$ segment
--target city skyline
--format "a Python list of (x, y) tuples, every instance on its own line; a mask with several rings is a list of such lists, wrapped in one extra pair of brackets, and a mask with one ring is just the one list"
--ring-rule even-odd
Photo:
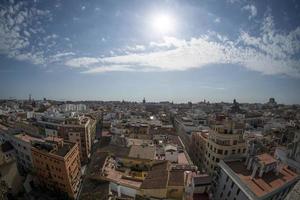
[(145, 97), (147, 101), (199, 102), (205, 99), (211, 102), (231, 102), (236, 98), (238, 102), (265, 103), (273, 96), (278, 103), (291, 104), (300, 104), (300, 44), (299, 3), (295, 1), (255, 1), (235, 0), (213, 1), (71, 1), (18, 1), (10, 0), (1, 2), (0, 13), (1, 17), (0, 26), (0, 99), (12, 98), (27, 99), (30, 93), (34, 99), (79, 100), (112, 100), (141, 101)]

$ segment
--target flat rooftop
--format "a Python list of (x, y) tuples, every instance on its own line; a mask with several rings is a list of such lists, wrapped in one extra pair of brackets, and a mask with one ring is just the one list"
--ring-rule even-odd
[(72, 149), (75, 144), (76, 143), (64, 142), (62, 146), (60, 145), (55, 145), (55, 143), (48, 142), (44, 142), (44, 141), (42, 142), (38, 142), (33, 144), (33, 148), (34, 147), (42, 151), (44, 151), (51, 154), (57, 155), (63, 157)]
[(245, 167), (244, 162), (238, 161), (229, 161), (231, 162), (226, 162), (226, 163), (239, 177), (242, 182), (247, 185), (247, 186), (257, 197), (263, 196), (279, 188), (283, 185), (296, 179), (298, 176), (297, 174), (285, 167), (284, 166), (278, 175), (273, 171), (266, 173), (264, 173), (262, 177), (258, 177), (258, 175), (256, 175), (252, 180), (251, 178), (252, 170), (247, 170), (246, 165)]
[[(168, 170), (169, 165), (168, 161), (161, 161), (163, 162), (159, 162), (153, 165), (151, 170), (149, 172), (142, 184), (141, 187), (143, 189), (163, 189), (167, 187), (169, 175)], [(176, 177), (175, 176), (173, 177), (174, 181), (172, 182), (176, 181)]]
[(103, 166), (102, 171), (104, 174), (105, 179), (116, 183), (119, 184), (135, 188), (140, 188), (142, 181), (128, 178), (124, 178), (126, 177), (126, 173), (121, 171), (116, 170), (115, 161), (113, 158), (107, 158), (107, 159), (104, 165)]
[(56, 149), (53, 151), (51, 153), (64, 157), (73, 147), (75, 144), (73, 143), (68, 143), (64, 142), (63, 146), (62, 146), (57, 149)]
[(260, 163), (264, 165), (268, 165), (272, 164), (276, 162), (276, 159), (272, 156), (270, 154), (264, 153), (265, 154), (261, 154), (256, 156), (259, 160)]
[(134, 158), (138, 158), (145, 159), (154, 160), (155, 158), (155, 148), (154, 146), (150, 146), (146, 145), (142, 144), (144, 145), (132, 145), (130, 149), (130, 151), (128, 157)]
[(27, 134), (22, 133), (14, 135), (15, 137), (25, 142), (29, 143), (33, 141), (37, 141), (41, 142), (45, 141), (43, 139), (31, 136)]

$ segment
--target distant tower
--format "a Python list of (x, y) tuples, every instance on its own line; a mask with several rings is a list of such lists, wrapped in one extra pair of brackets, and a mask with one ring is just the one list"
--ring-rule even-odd
[(275, 98), (269, 98), (269, 102), (267, 104), (270, 106), (276, 106), (277, 105), (277, 101), (276, 103)]
[(236, 101), (236, 99), (233, 100), (233, 106), (232, 104), (231, 111), (232, 113), (236, 113), (240, 111), (239, 103)]
[(269, 98), (269, 103), (272, 104), (276, 104), (275, 98)]
[(29, 102), (31, 102), (31, 94), (29, 94)]
[(145, 96), (143, 99), (143, 104), (145, 104), (146, 103)]

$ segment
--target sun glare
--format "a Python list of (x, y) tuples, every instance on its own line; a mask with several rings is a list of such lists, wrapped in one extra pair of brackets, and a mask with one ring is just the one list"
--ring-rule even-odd
[(173, 30), (174, 32), (175, 26), (174, 19), (170, 16), (166, 14), (157, 14), (153, 16), (152, 21), (152, 28), (153, 28), (155, 32), (162, 34), (171, 33)]

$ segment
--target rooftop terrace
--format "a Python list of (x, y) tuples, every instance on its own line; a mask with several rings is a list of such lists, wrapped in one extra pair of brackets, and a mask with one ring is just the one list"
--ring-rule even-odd
[[(280, 171), (278, 175), (273, 171), (266, 173), (261, 177), (255, 176), (252, 180), (251, 178), (252, 170), (247, 170), (247, 169), (243, 162), (239, 161), (229, 161), (231, 162), (226, 162), (226, 163), (238, 176), (243, 183), (258, 197), (263, 196), (279, 188), (285, 184), (297, 179), (298, 175), (290, 170), (286, 167), (283, 167), (281, 171)], [(268, 158), (267, 161), (269, 160)]]
[(107, 157), (105, 164), (104, 164), (102, 169), (103, 175), (106, 180), (112, 181), (116, 183), (131, 187), (136, 188), (140, 188), (142, 181), (137, 179), (131, 178), (128, 177), (125, 172), (117, 170), (116, 169), (116, 164), (114, 159), (110, 157)]
[(52, 154), (57, 155), (63, 157), (65, 157), (72, 148), (74, 147), (75, 143), (65, 142), (62, 143), (62, 145), (58, 145), (53, 142), (48, 141), (48, 142), (43, 141), (41, 142), (36, 142), (32, 144), (32, 146), (42, 151)]

